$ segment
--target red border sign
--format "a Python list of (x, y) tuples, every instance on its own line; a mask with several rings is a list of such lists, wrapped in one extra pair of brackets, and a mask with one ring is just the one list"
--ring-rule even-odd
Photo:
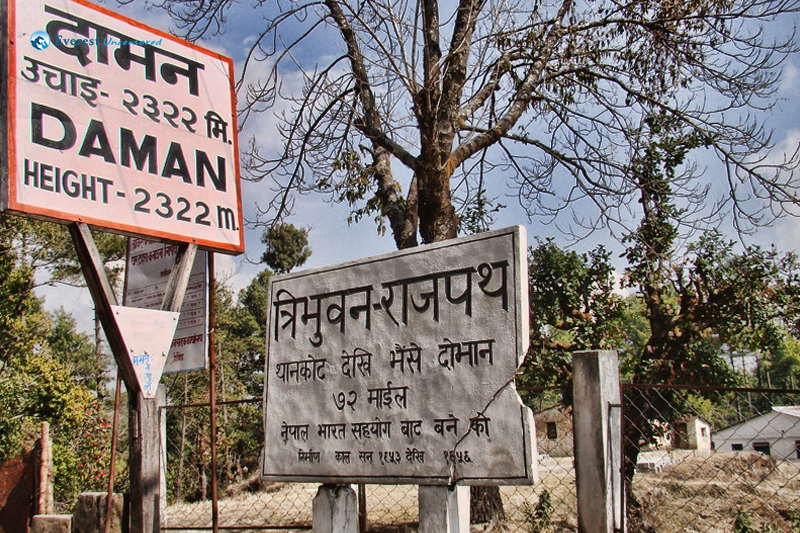
[(81, 0), (8, 0), (7, 54), (8, 74), (6, 118), (8, 125), (8, 167), (3, 169), (2, 208), (11, 212), (59, 222), (81, 222), (113, 232), (179, 242), (193, 242), (206, 249), (239, 254), (244, 248), (232, 60)]

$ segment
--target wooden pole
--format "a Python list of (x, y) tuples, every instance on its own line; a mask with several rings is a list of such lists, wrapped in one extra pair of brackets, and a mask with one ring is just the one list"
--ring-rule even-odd
[(367, 510), (366, 489), (366, 485), (362, 483), (363, 484), (358, 484), (358, 529), (359, 533), (366, 533), (367, 529)]
[(120, 401), (121, 388), (122, 384), (121, 376), (117, 374), (116, 385), (112, 431), (108, 489), (104, 529), (104, 533), (109, 533), (110, 529), (114, 489), (116, 457), (119, 419)]
[(87, 224), (77, 222), (68, 225), (86, 282), (95, 305), (96, 313), (102, 325), (111, 350), (120, 373), (130, 395), (134, 395), (139, 392), (140, 388), (131, 359), (128, 355), (123, 338), (112, 312), (111, 306), (117, 306), (117, 299), (106, 274), (103, 262)]
[(41, 427), (42, 432), (41, 439), (39, 482), (38, 514), (54, 514), (54, 502), (52, 478), (52, 470), (53, 466), (52, 455), (52, 443), (49, 432), (49, 422), (42, 422)]
[(159, 419), (159, 407), (165, 403), (164, 387), (160, 386), (155, 398), (144, 398), (140, 391), (129, 395), (129, 425), (130, 447), (129, 467), (130, 473), (130, 531), (137, 533), (156, 533), (160, 531), (160, 491), (161, 435)]

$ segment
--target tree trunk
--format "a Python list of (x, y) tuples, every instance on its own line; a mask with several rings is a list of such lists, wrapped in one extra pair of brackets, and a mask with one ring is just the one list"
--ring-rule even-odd
[(493, 520), (499, 523), (505, 522), (506, 518), (500, 493), (498, 486), (470, 486), (470, 524), (488, 523)]
[(451, 174), (440, 170), (425, 170), (416, 174), (418, 181), (418, 200), (419, 232), (425, 244), (457, 238), (458, 230), (458, 220), (452, 203), (450, 185)]

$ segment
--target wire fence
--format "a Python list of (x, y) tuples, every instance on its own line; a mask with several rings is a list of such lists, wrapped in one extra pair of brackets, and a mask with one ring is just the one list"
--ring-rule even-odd
[[(685, 532), (708, 533), (800, 532), (800, 412), (798, 391), (664, 387), (623, 385), (624, 446), (629, 498), (627, 511), (628, 531)], [(319, 485), (295, 483), (264, 483), (257, 478), (261, 442), (261, 400), (222, 403), (218, 408), (218, 530), (311, 530), (312, 502)], [(572, 415), (561, 388), (520, 389), (521, 396), (534, 412), (539, 456), (539, 482), (533, 486), (500, 487), (505, 517), (501, 524), (474, 525), (473, 532), (496, 528), (511, 532), (577, 532), (577, 501), (574, 470)], [(168, 504), (162, 518), (162, 530), (212, 530), (210, 475), (209, 406), (175, 406), (167, 408), (167, 453)], [(418, 487), (413, 485), (365, 485), (366, 532), (416, 532), (418, 520)]]
[(629, 531), (650, 530), (666, 533), (690, 531), (700, 533), (800, 532), (800, 406), (800, 393), (795, 390), (776, 390), (643, 386), (623, 385), (625, 425), (623, 446), (630, 469), (632, 458), (636, 458), (628, 504)]

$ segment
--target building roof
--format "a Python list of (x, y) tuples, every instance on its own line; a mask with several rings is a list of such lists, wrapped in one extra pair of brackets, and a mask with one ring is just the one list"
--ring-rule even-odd
[(794, 417), (800, 418), (800, 406), (774, 406), (773, 409), (774, 411)]
[[(800, 406), (773, 406), (771, 411), (796, 418), (800, 418)], [(759, 419), (770, 414), (770, 412), (768, 411), (763, 413), (757, 414), (726, 427), (715, 430), (715, 433), (719, 433), (744, 424), (753, 422), (754, 420)]]

